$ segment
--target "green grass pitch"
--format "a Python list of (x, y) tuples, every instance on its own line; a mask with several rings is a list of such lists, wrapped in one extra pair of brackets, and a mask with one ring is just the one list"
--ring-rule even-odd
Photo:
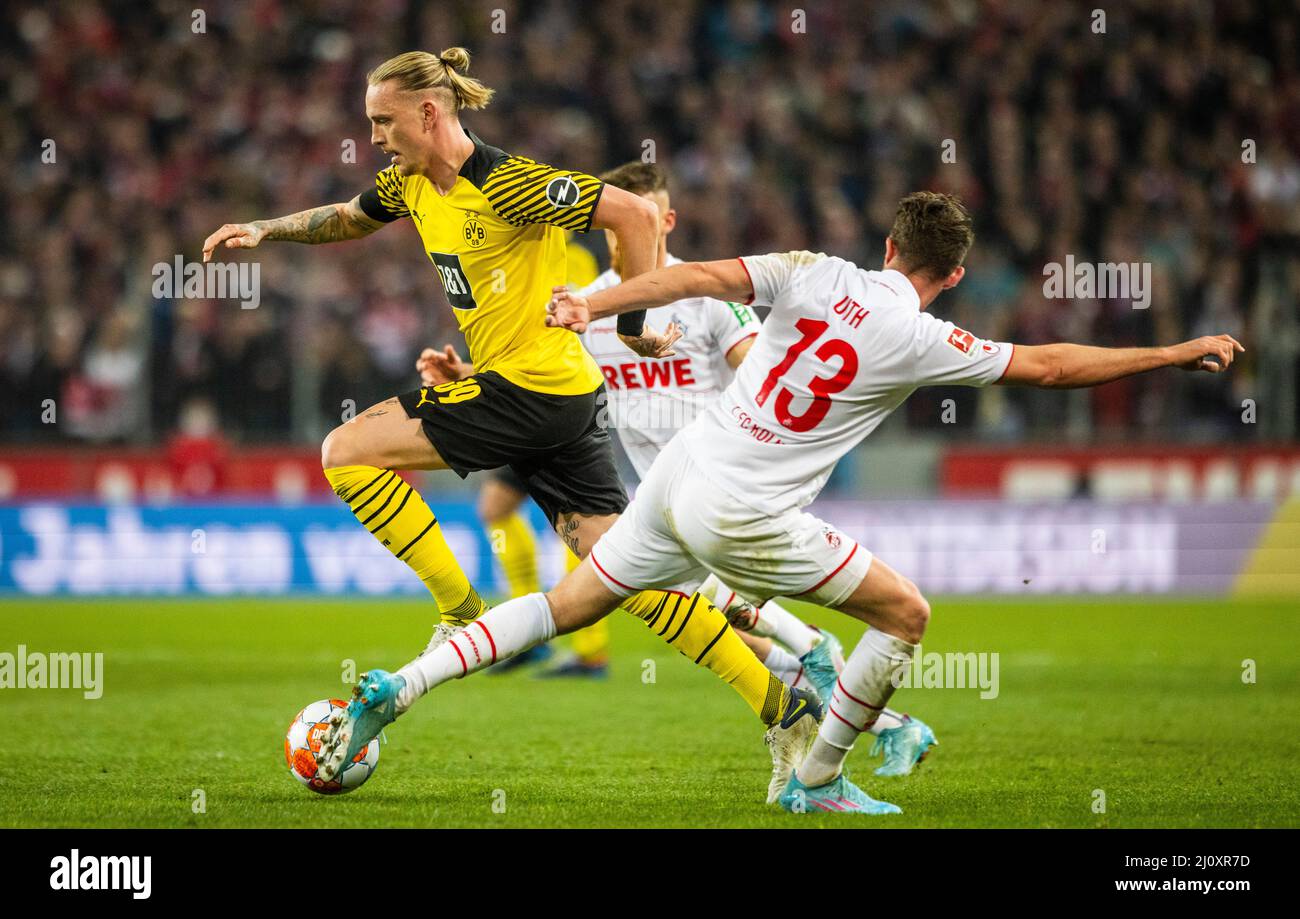
[[(283, 735), (294, 712), (313, 699), (347, 695), (342, 661), (394, 669), (425, 645), (430, 625), (427, 602), (228, 599), (224, 600), (8, 600), (0, 603), (0, 650), (104, 652), (104, 697), (86, 701), (78, 690), (0, 689), (0, 826), (113, 827), (785, 827), (1100, 827), (1300, 826), (1300, 620), (1295, 603), (1175, 599), (937, 600), (924, 651), (998, 652), (1000, 693), (989, 701), (970, 689), (904, 689), (893, 704), (928, 721), (942, 743), (910, 778), (875, 779), (866, 739), (850, 754), (849, 771), (871, 794), (900, 804), (905, 814), (881, 819), (785, 814), (762, 803), (770, 765), (759, 724), (737, 696), (621, 613), (614, 616), (612, 676), (605, 683), (541, 682), (527, 675), (477, 676), (438, 689), (389, 730), (376, 775), (356, 793), (328, 798), (314, 795), (291, 778), (283, 760)], [(802, 606), (809, 620), (836, 629), (849, 649), (861, 629), (840, 615)], [(1245, 660), (1255, 661), (1256, 682), (1242, 681)], [(207, 811), (194, 814), (194, 790), (202, 788)], [(1097, 789), (1105, 794), (1105, 813), (1094, 812)], [(642, 680), (653, 660), (654, 682)]]

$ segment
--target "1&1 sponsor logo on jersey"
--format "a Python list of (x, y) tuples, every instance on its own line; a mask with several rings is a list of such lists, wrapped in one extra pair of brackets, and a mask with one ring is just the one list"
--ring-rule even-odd
[(459, 256), (455, 254), (442, 253), (430, 251), (429, 254), (441, 278), (448, 301), (454, 309), (463, 310), (476, 309), (478, 305), (473, 292), (466, 278)]

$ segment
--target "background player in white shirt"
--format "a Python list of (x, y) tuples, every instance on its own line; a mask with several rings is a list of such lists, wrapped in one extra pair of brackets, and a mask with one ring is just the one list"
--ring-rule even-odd
[[(1164, 348), (1104, 348), (1065, 344), (1019, 347), (984, 340), (924, 312), (941, 291), (958, 284), (973, 235), (969, 216), (955, 198), (922, 191), (903, 198), (886, 244), (884, 271), (865, 271), (839, 258), (800, 252), (663, 267), (585, 300), (557, 287), (547, 322), (581, 332), (593, 319), (700, 295), (773, 305), (749, 357), (722, 398), (679, 435), (658, 457), (633, 502), (578, 568), (547, 594), (532, 594), (497, 606), (482, 617), (495, 637), (495, 653), (502, 658), (603, 617), (631, 593), (713, 571), (747, 596), (804, 595), (870, 624), (842, 672), (816, 740), (778, 795), (783, 809), (871, 814), (899, 812), (897, 806), (873, 800), (842, 774), (843, 761), (860, 733), (875, 721), (904, 674), (929, 621), (930, 606), (914, 584), (851, 539), (802, 510), (817, 494), (840, 457), (864, 438), (918, 386), (940, 384), (986, 385), (999, 382), (1057, 388), (1092, 386), (1162, 367), (1221, 372), (1243, 347), (1228, 335), (1208, 336)], [(445, 645), (407, 666), (394, 677), (395, 705), (365, 703), (370, 737), (435, 685), (475, 670)]]

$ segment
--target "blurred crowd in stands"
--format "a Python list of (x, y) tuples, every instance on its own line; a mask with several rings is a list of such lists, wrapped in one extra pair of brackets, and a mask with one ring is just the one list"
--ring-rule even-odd
[[(464, 119), (485, 141), (542, 161), (595, 172), (651, 152), (670, 172), (679, 222), (670, 250), (690, 260), (806, 247), (878, 268), (896, 200), (913, 188), (958, 192), (974, 213), (977, 237), (965, 280), (933, 308), (979, 336), (1033, 344), (1065, 339), (1107, 345), (1146, 345), (1229, 331), (1250, 349), (1227, 378), (1160, 373), (1069, 396), (1014, 390), (921, 392), (891, 432), (1109, 443), (1143, 439), (1295, 439), (1300, 246), (1300, 7), (1291, 1), (1134, 0), (1094, 13), (1095, 3), (1000, 0), (804, 0), (792, 3), (603, 0), (599, 3), (358, 0), (133, 3), (104, 0), (15, 0), (0, 15), (0, 208), (0, 441), (163, 442), (186, 416), (211, 416), (231, 441), (313, 440), (354, 410), (416, 385), (412, 364), (422, 347), (458, 341), (454, 321), (413, 227), (404, 222), (327, 251), (280, 243), (218, 257), (260, 262), (261, 305), (243, 310), (237, 301), (154, 297), (153, 265), (200, 258), (201, 241), (220, 224), (272, 217), (356, 196), (387, 161), (369, 146), (364, 73), (397, 51), (466, 45), (474, 55), (470, 73), (499, 91), (493, 105)], [(1124, 299), (1046, 299), (1043, 266), (1070, 256), (1078, 262), (1151, 262), (1154, 287), (1148, 309)], [(575, 238), (605, 262), (601, 233)], [(1242, 423), (1242, 400), (1256, 400), (1258, 423)]]

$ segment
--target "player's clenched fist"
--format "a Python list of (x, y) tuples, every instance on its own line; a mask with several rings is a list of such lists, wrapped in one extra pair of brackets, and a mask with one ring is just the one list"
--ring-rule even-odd
[(1202, 370), (1213, 373), (1222, 372), (1230, 366), (1236, 354), (1245, 350), (1241, 344), (1229, 335), (1224, 334), (1215, 336), (1206, 336), (1173, 346), (1174, 356), (1170, 363), (1185, 370), (1193, 371)]
[(265, 230), (253, 224), (226, 224), (213, 233), (205, 240), (203, 248), (203, 262), (209, 262), (216, 247), (224, 242), (226, 248), (255, 248), (265, 236)]

